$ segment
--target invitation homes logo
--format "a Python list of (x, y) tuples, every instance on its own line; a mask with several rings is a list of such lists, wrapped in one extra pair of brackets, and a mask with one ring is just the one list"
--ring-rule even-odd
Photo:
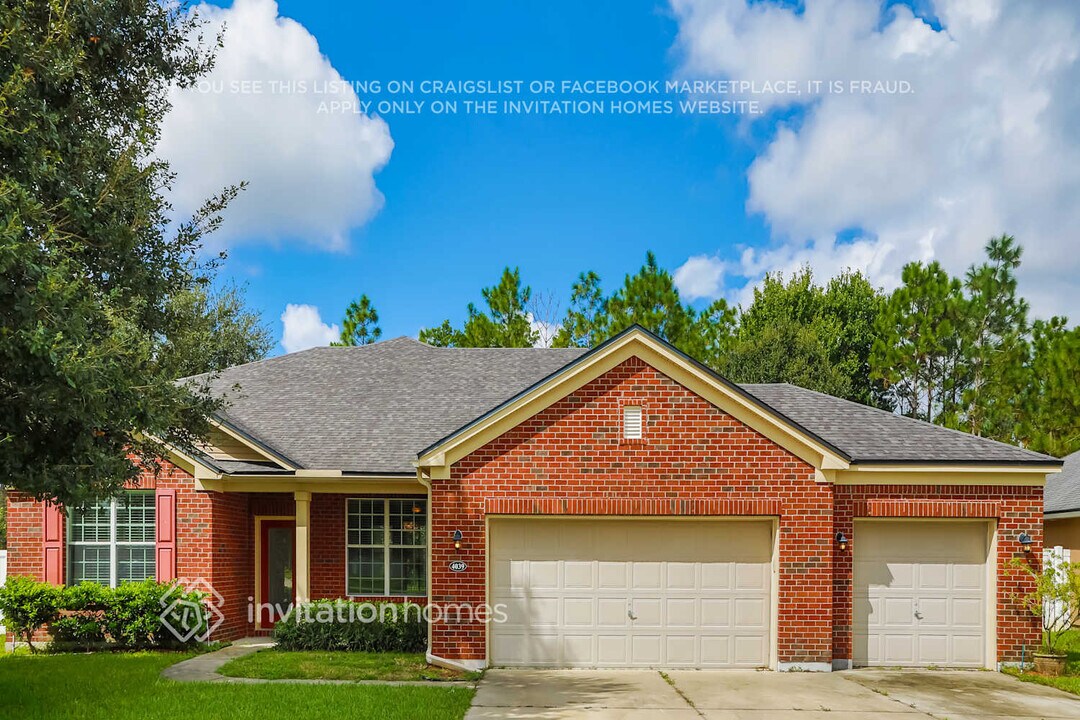
[(256, 617), (271, 617), (288, 622), (324, 624), (421, 622), (432, 623), (505, 623), (508, 619), (505, 604), (441, 603), (420, 604), (409, 601), (402, 603), (330, 600), (299, 604), (255, 603), (249, 600), (248, 622), (253, 623)]
[(163, 625), (181, 643), (208, 641), (211, 635), (225, 620), (223, 611), (224, 599), (206, 579), (200, 577), (195, 579), (177, 579), (159, 601), (163, 609), (159, 616)]

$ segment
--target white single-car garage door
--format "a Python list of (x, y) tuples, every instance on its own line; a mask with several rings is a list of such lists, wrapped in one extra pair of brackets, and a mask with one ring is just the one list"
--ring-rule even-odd
[(611, 667), (758, 667), (770, 664), (772, 522), (767, 520), (627, 520), (595, 518), (581, 519), (552, 519), (493, 518), (490, 523), (491, 605), (504, 604), (507, 622), (491, 624), (491, 659), (494, 666)]
[(992, 536), (988, 521), (932, 521), (868, 520), (856, 522), (853, 541), (854, 561), (854, 616), (853, 659), (856, 666), (930, 666), (985, 667), (989, 584), (987, 560)]

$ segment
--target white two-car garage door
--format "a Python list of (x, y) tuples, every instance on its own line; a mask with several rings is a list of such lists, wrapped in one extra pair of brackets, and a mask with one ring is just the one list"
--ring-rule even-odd
[(630, 520), (595, 518), (581, 519), (493, 518), (490, 523), (491, 604), (505, 606), (506, 622), (491, 623), (491, 662), (497, 666), (612, 667), (756, 667), (769, 665), (773, 523), (766, 520)]
[(985, 667), (986, 659), (989, 576), (987, 562), (991, 540), (991, 528), (989, 522), (960, 520), (938, 521), (865, 520), (856, 522), (854, 537), (853, 658), (855, 666), (929, 666)]

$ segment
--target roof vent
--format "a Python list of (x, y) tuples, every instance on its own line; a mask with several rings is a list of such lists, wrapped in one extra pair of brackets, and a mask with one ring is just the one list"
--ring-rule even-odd
[(642, 418), (642, 407), (634, 405), (628, 405), (623, 407), (623, 435), (624, 439), (638, 439), (642, 438), (642, 429), (643, 425)]

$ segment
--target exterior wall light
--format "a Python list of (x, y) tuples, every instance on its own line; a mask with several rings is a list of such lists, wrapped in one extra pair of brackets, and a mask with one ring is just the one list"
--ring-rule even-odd
[(1033, 538), (1027, 533), (1021, 532), (1017, 537), (1018, 542), (1021, 544), (1025, 553), (1031, 553), (1031, 546), (1033, 542)]
[(836, 541), (839, 545), (841, 552), (846, 551), (848, 542), (849, 542), (847, 537), (842, 531), (838, 531), (835, 536)]
[(460, 549), (463, 536), (461, 530), (455, 530), (453, 534), (454, 545), (455, 549)]

